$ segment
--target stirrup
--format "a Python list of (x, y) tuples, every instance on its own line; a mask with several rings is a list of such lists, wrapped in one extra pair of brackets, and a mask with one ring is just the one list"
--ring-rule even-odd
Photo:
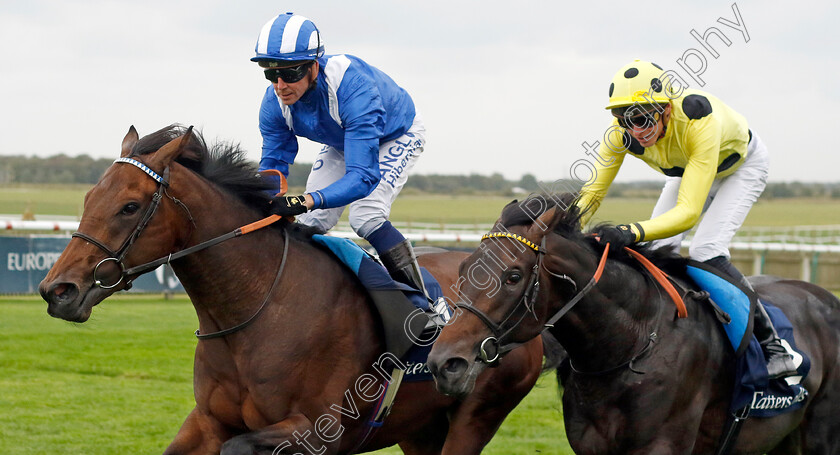
[(444, 297), (440, 297), (429, 304), (430, 312), (428, 313), (430, 321), (427, 323), (427, 327), (432, 325), (440, 327), (441, 326), (446, 326), (452, 318), (452, 311), (446, 302)]

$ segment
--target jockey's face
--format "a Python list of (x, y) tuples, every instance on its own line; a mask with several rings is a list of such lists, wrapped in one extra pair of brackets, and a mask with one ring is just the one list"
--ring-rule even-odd
[(634, 138), (645, 148), (653, 146), (662, 135), (670, 117), (671, 108), (669, 103), (662, 113), (654, 112), (645, 115), (654, 121), (644, 121), (638, 120), (634, 122), (633, 120), (640, 116), (634, 117), (625, 122), (626, 126), (625, 128), (630, 134)]
[(277, 78), (272, 84), (275, 92), (284, 105), (291, 105), (297, 102), (313, 84), (317, 77), (319, 68), (318, 62), (314, 61), (311, 65), (308, 65), (308, 70), (305, 76), (298, 81), (289, 83), (282, 80), (282, 78)]

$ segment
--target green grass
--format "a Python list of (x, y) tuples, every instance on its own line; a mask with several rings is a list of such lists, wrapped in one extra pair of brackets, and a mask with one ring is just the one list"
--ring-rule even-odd
[[(94, 309), (91, 320), (84, 324), (74, 324), (51, 318), (46, 314), (46, 304), (37, 297), (0, 297), (0, 411), (0, 451), (3, 455), (60, 453), (69, 455), (158, 454), (167, 446), (194, 405), (192, 390), (192, 359), (196, 341), (192, 333), (197, 325), (194, 310), (185, 296), (166, 301), (157, 296), (122, 295), (110, 299)], [(542, 378), (539, 384), (511, 415), (484, 453), (493, 455), (526, 454), (571, 454), (564, 436), (560, 403), (555, 380), (551, 375)], [(394, 448), (376, 452), (380, 454), (400, 454), (400, 450)]]
[(0, 454), (62, 453), (75, 454), (162, 453), (192, 407), (192, 356), (196, 340), (190, 335), (196, 324), (194, 311), (185, 298), (170, 302), (139, 296), (127, 296), (96, 308), (92, 320), (83, 326), (50, 318), (46, 313), (46, 304), (39, 298), (5, 298), (0, 301), (3, 317), (0, 323), (0, 362), (3, 372), (0, 382), (0, 428)]
[(85, 185), (4, 185), (0, 187), (0, 214), (21, 214), (27, 209), (33, 212), (36, 216), (43, 214), (69, 216), (81, 216), (83, 205), (84, 196), (91, 186)]

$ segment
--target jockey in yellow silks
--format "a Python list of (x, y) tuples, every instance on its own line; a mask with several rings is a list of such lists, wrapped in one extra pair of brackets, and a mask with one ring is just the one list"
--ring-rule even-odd
[[(697, 228), (689, 249), (689, 257), (716, 267), (750, 288), (748, 281), (730, 262), (729, 244), (750, 210), (765, 188), (769, 164), (767, 149), (755, 132), (750, 130), (744, 117), (715, 97), (702, 91), (683, 88), (678, 94), (663, 68), (649, 62), (637, 60), (619, 69), (610, 83), (608, 108), (615, 117), (599, 149), (600, 158), (595, 164), (596, 174), (582, 189), (577, 205), (586, 211), (581, 221), (585, 224), (597, 210), (626, 157), (632, 155), (666, 176), (664, 187), (650, 219), (623, 225), (601, 227), (598, 231), (603, 243), (609, 242), (616, 248), (644, 241), (655, 241), (655, 246), (669, 246), (678, 251), (685, 233), (693, 227)], [(765, 353), (770, 378), (786, 377), (796, 373), (792, 358), (784, 348), (763, 306), (758, 304), (755, 312), (754, 332)]]

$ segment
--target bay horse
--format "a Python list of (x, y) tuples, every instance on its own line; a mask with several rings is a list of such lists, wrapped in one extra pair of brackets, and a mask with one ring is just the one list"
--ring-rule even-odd
[[(311, 240), (312, 229), (285, 220), (204, 248), (207, 239), (217, 239), (267, 215), (269, 186), (237, 146), (220, 144), (208, 148), (199, 134), (174, 124), (140, 139), (133, 126), (123, 140), (121, 156), (86, 195), (79, 229), (39, 287), (51, 316), (77, 322), (87, 321), (94, 306), (130, 283), (149, 264), (170, 263), (194, 305), (201, 334), (221, 335), (198, 341), (194, 363), (194, 392), (196, 405), (166, 450), (165, 455), (314, 453), (318, 455), (356, 453), (399, 444), (406, 454), (479, 454), (507, 415), (530, 390), (541, 372), (543, 349), (538, 339), (511, 355), (509, 361), (478, 383), (476, 395), (459, 401), (436, 392), (432, 381), (404, 383), (383, 426), (357, 448), (369, 429), (366, 424), (386, 377), (377, 369), (384, 350), (382, 331), (369, 297), (356, 276)], [(448, 291), (457, 278), (457, 265), (467, 254), (450, 252), (424, 255), (420, 260)]]
[[(461, 397), (472, 391), (481, 372), (511, 345), (528, 341), (542, 332), (550, 320), (563, 316), (547, 328), (567, 351), (569, 360), (561, 377), (564, 383), (562, 400), (567, 439), (577, 454), (712, 454), (718, 447), (733, 390), (735, 355), (721, 327), (705, 301), (686, 299), (688, 318), (677, 318), (674, 302), (638, 263), (623, 252), (610, 253), (601, 272), (597, 271), (605, 248), (579, 230), (580, 211), (573, 205), (574, 198), (569, 194), (534, 196), (524, 202), (508, 204), (491, 233), (485, 236), (478, 250), (462, 263), (459, 309), (464, 310), (447, 326), (434, 346), (428, 361), (440, 392)], [(801, 454), (824, 455), (840, 453), (840, 325), (840, 301), (828, 291), (806, 282), (773, 278), (751, 280), (758, 294), (782, 309), (794, 327), (796, 346), (811, 358), (811, 370), (802, 383), (809, 395), (804, 407), (770, 418), (748, 418), (743, 424), (731, 454)], [(685, 259), (640, 247), (636, 249), (676, 278), (684, 275)]]

